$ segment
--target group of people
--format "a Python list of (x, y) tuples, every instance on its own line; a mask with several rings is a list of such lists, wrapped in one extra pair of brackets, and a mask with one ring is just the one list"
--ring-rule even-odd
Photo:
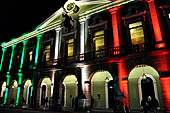
[(145, 113), (149, 112), (147, 111), (151, 111), (155, 113), (156, 113), (157, 107), (159, 107), (159, 104), (156, 98), (149, 96), (147, 98), (143, 98), (141, 102), (141, 107), (144, 112)]

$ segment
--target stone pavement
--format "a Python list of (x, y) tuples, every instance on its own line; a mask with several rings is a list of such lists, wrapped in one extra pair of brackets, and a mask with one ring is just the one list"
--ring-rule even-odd
[[(50, 110), (46, 107), (34, 108), (30, 108), (22, 106), (22, 107), (5, 106), (4, 106), (0, 106), (0, 113), (48, 113), (46, 112), (51, 113), (113, 113), (113, 110), (111, 109), (92, 109), (88, 111), (83, 111), (75, 112), (72, 110), (73, 111), (68, 111), (58, 112)], [(144, 113), (137, 110), (135, 112), (134, 110), (129, 113)], [(161, 111), (157, 111), (157, 113), (170, 113), (170, 111), (168, 112)], [(118, 111), (120, 112), (115, 112), (118, 113), (125, 113), (122, 111)], [(154, 113), (152, 112), (147, 112), (150, 113)]]

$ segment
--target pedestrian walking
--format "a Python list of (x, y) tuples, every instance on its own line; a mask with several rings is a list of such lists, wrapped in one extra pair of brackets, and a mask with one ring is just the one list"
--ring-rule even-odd
[(75, 100), (75, 106), (74, 111), (78, 111), (78, 97), (76, 97)]
[(62, 111), (61, 102), (60, 97), (58, 97), (57, 102), (57, 109), (58, 111)]
[(75, 102), (74, 96), (72, 99), (72, 108), (74, 108)]
[(147, 113), (148, 111), (148, 105), (147, 98), (143, 98), (141, 102), (141, 110), (145, 112), (143, 113)]
[(156, 98), (149, 96), (148, 97), (148, 106), (149, 110), (154, 111), (152, 112), (156, 113), (157, 109), (158, 106), (159, 108), (159, 104)]
[(48, 97), (46, 97), (45, 101), (45, 105), (47, 108), (48, 104)]

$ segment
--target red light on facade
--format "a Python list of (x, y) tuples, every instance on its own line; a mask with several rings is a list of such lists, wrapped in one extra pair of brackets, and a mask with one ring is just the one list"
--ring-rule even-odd
[(156, 48), (165, 48), (166, 44), (165, 46), (165, 43), (159, 43), (161, 44), (156, 44)]
[(124, 99), (123, 97), (123, 101), (124, 107), (129, 108), (129, 103), (128, 88), (128, 80), (124, 80), (122, 81), (123, 78), (128, 78), (128, 73), (126, 72), (126, 68), (124, 63), (118, 63), (118, 74), (119, 78), (118, 76), (119, 80), (119, 85), (121, 90), (125, 97)]
[(120, 46), (119, 41), (119, 33), (118, 26), (118, 22), (117, 18), (118, 20), (117, 15), (119, 8), (118, 7), (114, 7), (116, 8), (109, 9), (110, 14), (111, 12), (112, 18), (112, 25), (113, 35), (114, 47), (116, 47)]
[[(155, 5), (154, 0), (146, 0), (148, 1), (150, 13), (153, 27), (154, 32), (155, 36), (155, 38), (156, 42), (160, 42), (163, 41), (161, 30), (161, 29), (158, 17)], [(163, 45), (158, 45), (159, 49), (160, 47), (161, 46), (162, 48)]]
[(170, 77), (165, 77), (167, 78), (160, 78), (161, 83), (162, 87), (162, 92), (164, 99), (164, 105), (166, 110), (170, 110)]
[(129, 108), (129, 102), (128, 89), (128, 82), (129, 81), (126, 80), (122, 81), (123, 93), (125, 97), (126, 98), (123, 98), (124, 107)]

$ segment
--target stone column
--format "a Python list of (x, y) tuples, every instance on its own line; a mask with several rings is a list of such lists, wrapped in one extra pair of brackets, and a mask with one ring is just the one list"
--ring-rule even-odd
[(61, 45), (61, 28), (57, 28), (56, 30), (56, 34), (55, 45), (55, 49), (54, 58), (55, 60), (59, 58), (60, 51)]
[(160, 48), (165, 47), (165, 43), (163, 41), (163, 37), (162, 32), (163, 34), (163, 29), (161, 27), (161, 23), (158, 17), (159, 17), (159, 15), (157, 11), (157, 6), (156, 8), (155, 1), (153, 0), (146, 0), (148, 3), (150, 13), (151, 21), (152, 19), (152, 24), (154, 32), (156, 44), (155, 46), (156, 48)]
[(0, 72), (2, 69), (2, 67), (4, 59), (6, 48), (2, 48), (2, 52), (1, 61), (0, 68)]
[(80, 24), (80, 60), (84, 60), (84, 53), (86, 52), (85, 48), (87, 43), (88, 33), (88, 21), (89, 17), (84, 17), (86, 18), (82, 18), (79, 20)]
[(36, 52), (35, 55), (35, 61), (34, 68), (35, 70), (38, 62), (38, 60), (40, 51), (40, 47), (41, 39), (43, 35), (43, 34), (39, 35), (37, 37)]
[(114, 7), (116, 8), (109, 9), (110, 14), (111, 12), (112, 19), (112, 23), (113, 37), (113, 43), (114, 41), (113, 47), (119, 47), (120, 46), (120, 42), (119, 31), (120, 33), (119, 28), (119, 24), (120, 24), (118, 20), (118, 15), (119, 7)]

